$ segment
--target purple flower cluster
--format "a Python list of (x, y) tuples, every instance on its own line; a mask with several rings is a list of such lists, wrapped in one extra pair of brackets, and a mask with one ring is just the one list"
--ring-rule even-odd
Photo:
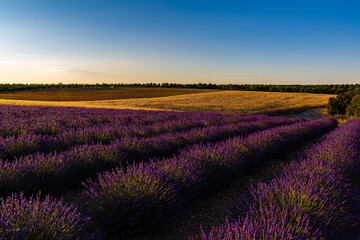
[(38, 194), (27, 199), (21, 194), (19, 196), (15, 194), (5, 199), (0, 198), (0, 239), (57, 239), (61, 240), (72, 239), (79, 239), (92, 238), (92, 235), (87, 233), (87, 226), (89, 219), (88, 217), (83, 217), (77, 210), (67, 206), (60, 201), (54, 200), (48, 196), (43, 198)]
[(176, 156), (166, 159), (156, 159), (150, 162), (130, 165), (125, 168), (118, 168), (112, 171), (100, 173), (96, 181), (88, 180), (84, 185), (85, 189), (82, 196), (82, 205), (81, 209), (85, 215), (90, 216), (92, 224), (98, 228), (102, 233), (115, 239), (135, 236), (159, 226), (163, 222), (181, 215), (192, 204), (193, 200), (202, 197), (208, 192), (213, 191), (221, 187), (234, 177), (240, 174), (250, 166), (264, 162), (269, 154), (275, 153), (280, 154), (288, 151), (292, 145), (306, 142), (311, 138), (320, 136), (337, 126), (337, 122), (334, 118), (322, 119), (324, 120), (303, 122), (286, 126), (282, 126), (251, 134), (247, 137), (235, 137), (222, 142), (211, 143), (207, 145), (201, 144), (183, 150)]
[(234, 212), (239, 217), (233, 221), (229, 221), (222, 226), (213, 228), (210, 233), (204, 233), (200, 236), (190, 237), (191, 240), (240, 239), (359, 239), (360, 233), (360, 198), (354, 187), (354, 177), (360, 178), (360, 119), (353, 119), (327, 135), (318, 143), (314, 145), (283, 169), (278, 176), (267, 183), (261, 183), (251, 188), (249, 196), (240, 196), (236, 201)]

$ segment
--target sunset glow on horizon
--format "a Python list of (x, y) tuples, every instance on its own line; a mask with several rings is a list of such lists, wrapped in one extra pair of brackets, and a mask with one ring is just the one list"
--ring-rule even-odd
[(176, 0), (172, 1), (158, 0), (153, 1), (141, 0), (128, 1), (96, 0), (2, 0), (0, 6), (0, 83), (128, 83), (167, 82), (171, 83), (260, 84), (349, 84), (360, 83), (360, 3), (353, 1), (207, 1)]

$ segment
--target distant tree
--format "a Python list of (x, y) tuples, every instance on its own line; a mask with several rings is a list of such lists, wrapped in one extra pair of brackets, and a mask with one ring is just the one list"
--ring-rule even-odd
[(352, 99), (346, 110), (346, 115), (349, 117), (360, 117), (360, 94), (356, 95), (352, 98)]

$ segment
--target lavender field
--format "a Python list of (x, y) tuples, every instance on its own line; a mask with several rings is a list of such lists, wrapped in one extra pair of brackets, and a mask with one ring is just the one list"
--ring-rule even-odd
[[(291, 153), (295, 156), (279, 170), (274, 170), (273, 177), (268, 181), (259, 181), (248, 187), (248, 192), (239, 194), (234, 200), (232, 212), (222, 226), (216, 226), (197, 235), (187, 234), (189, 240), (236, 239), (357, 239), (360, 234), (360, 200), (359, 196), (360, 146), (360, 120), (354, 119), (339, 127), (336, 118), (316, 120), (259, 115), (158, 111), (101, 109), (62, 107), (9, 106), (1, 105), (0, 113), (0, 239), (138, 239), (148, 236), (152, 239), (162, 239), (163, 225), (185, 220), (195, 204), (210, 198), (236, 180), (246, 177), (249, 171), (256, 171), (269, 162)], [(307, 146), (305, 153), (300, 150), (301, 146)], [(165, 239), (180, 239), (173, 236)]]

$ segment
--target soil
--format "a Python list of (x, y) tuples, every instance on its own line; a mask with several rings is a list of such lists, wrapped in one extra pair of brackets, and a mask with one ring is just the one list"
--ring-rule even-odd
[(310, 119), (315, 120), (327, 117), (329, 116), (326, 113), (326, 108), (313, 108), (311, 109), (310, 109), (300, 113), (287, 115), (283, 115), (286, 117), (292, 117), (290, 118), (299, 117), (305, 117)]
[(183, 240), (187, 239), (191, 236), (201, 234), (201, 227), (204, 232), (209, 232), (212, 226), (218, 226), (223, 224), (226, 222), (227, 216), (231, 215), (231, 209), (234, 203), (234, 199), (241, 194), (246, 194), (251, 186), (261, 182), (267, 181), (274, 177), (278, 171), (284, 167), (289, 162), (295, 158), (302, 151), (315, 142), (316, 141), (312, 141), (302, 146), (297, 150), (278, 158), (279, 157), (274, 157), (267, 160), (269, 164), (265, 167), (260, 167), (253, 171), (247, 173), (238, 179), (234, 180), (228, 187), (221, 191), (214, 194), (206, 200), (200, 200), (195, 203), (194, 207), (190, 209), (190, 213), (186, 217), (175, 223), (169, 223), (161, 228), (166, 233), (144, 236), (137, 240)]

